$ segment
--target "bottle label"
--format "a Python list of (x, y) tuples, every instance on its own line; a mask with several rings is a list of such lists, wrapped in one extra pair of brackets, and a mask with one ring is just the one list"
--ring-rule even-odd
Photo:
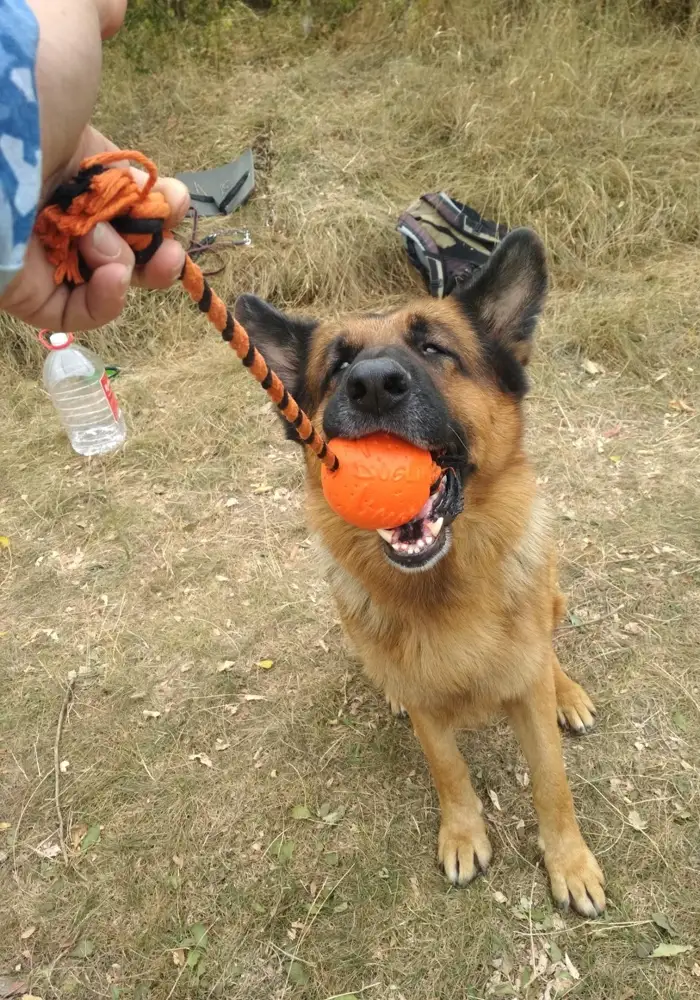
[(114, 393), (107, 373), (105, 372), (100, 379), (100, 383), (115, 420), (118, 420), (120, 414), (118, 402)]

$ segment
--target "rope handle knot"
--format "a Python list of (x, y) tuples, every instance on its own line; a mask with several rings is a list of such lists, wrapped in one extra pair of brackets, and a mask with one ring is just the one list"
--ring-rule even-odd
[[(39, 216), (35, 229), (55, 270), (56, 284), (66, 282), (74, 286), (89, 280), (90, 273), (78, 250), (78, 240), (89, 233), (99, 222), (110, 222), (132, 249), (138, 266), (144, 266), (157, 251), (166, 236), (173, 235), (164, 229), (164, 224), (170, 213), (168, 203), (160, 192), (152, 190), (158, 177), (155, 165), (142, 154), (135, 151), (119, 151), (98, 155), (84, 160), (77, 175), (58, 187)], [(129, 159), (143, 166), (148, 175), (145, 184), (140, 185), (130, 170), (122, 166), (109, 166)]]
[[(77, 176), (59, 186), (38, 216), (35, 230), (55, 271), (55, 282), (76, 286), (89, 280), (90, 273), (79, 251), (78, 242), (100, 222), (109, 222), (133, 249), (137, 266), (143, 266), (152, 258), (164, 240), (174, 235), (164, 227), (171, 210), (162, 193), (154, 189), (158, 176), (156, 166), (139, 151), (112, 151), (83, 160)], [(180, 278), (183, 287), (271, 398), (284, 418), (294, 427), (300, 440), (333, 472), (338, 468), (338, 460), (306, 415), (251, 341), (243, 326), (238, 322), (221, 298), (211, 288), (199, 267), (188, 253)], [(147, 173), (146, 183), (140, 184), (124, 161), (138, 163)]]

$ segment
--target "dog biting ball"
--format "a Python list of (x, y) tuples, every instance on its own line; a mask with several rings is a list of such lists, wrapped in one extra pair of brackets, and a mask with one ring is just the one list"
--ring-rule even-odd
[(433, 485), (443, 473), (429, 452), (395, 436), (384, 433), (377, 433), (355, 440), (334, 437), (328, 444), (339, 459), (339, 468), (332, 473), (325, 465), (322, 470), (322, 483), (325, 499), (334, 512), (354, 526), (369, 530), (390, 529), (410, 521), (419, 513), (428, 500)]

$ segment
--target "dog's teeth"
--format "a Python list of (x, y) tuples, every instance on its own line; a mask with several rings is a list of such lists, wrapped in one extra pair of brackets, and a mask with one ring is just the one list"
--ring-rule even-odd
[(442, 528), (444, 521), (444, 517), (440, 517), (436, 520), (428, 523), (428, 527), (432, 535), (436, 538), (439, 534)]
[(425, 542), (422, 537), (421, 539), (420, 537), (415, 544), (416, 549), (420, 551), (421, 550), (425, 547)]
[(385, 529), (377, 529), (377, 533), (380, 535), (383, 540), (390, 544), (392, 543), (393, 533), (391, 530)]

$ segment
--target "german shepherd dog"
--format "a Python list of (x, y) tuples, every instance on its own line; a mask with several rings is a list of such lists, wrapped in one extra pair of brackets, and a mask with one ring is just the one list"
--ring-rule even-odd
[(415, 520), (381, 532), (358, 529), (338, 518), (323, 499), (318, 461), (307, 456), (308, 514), (327, 558), (329, 582), (346, 632), (370, 679), (382, 690), (394, 710), (406, 710), (430, 766), (442, 809), (437, 854), (451, 883), (464, 886), (489, 865), (492, 854), (481, 807), (455, 737), (456, 728), (480, 725), (498, 712), (508, 715), (529, 765), (542, 849), (556, 903), (593, 918), (605, 908), (602, 872), (579, 830), (565, 773), (557, 722), (582, 733), (592, 726), (595, 709), (585, 691), (562, 671), (552, 644), (553, 631), (564, 610), (546, 512), (537, 494), (534, 472), (524, 452), (522, 406), (535, 325), (546, 294), (547, 274), (543, 245), (531, 231), (520, 228), (505, 238), (476, 277), (442, 300), (420, 298), (400, 309), (324, 322), (290, 318), (253, 296), (239, 297), (235, 313), (274, 370), (327, 437), (359, 438), (382, 430), (429, 450), (445, 473)]

